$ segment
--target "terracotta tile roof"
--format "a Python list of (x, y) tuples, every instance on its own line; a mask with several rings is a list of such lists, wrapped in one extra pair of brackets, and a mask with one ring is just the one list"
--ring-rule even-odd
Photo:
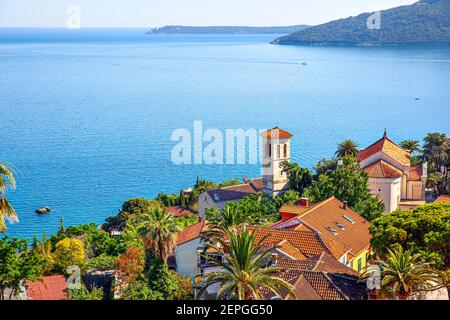
[(324, 252), (331, 254), (338, 259), (348, 251), (350, 250), (344, 245), (317, 233), (318, 232), (292, 230), (258, 227), (249, 227), (249, 230), (256, 233), (256, 242), (261, 241), (266, 235), (267, 237), (264, 242), (267, 245), (278, 246), (282, 241), (286, 240), (304, 255), (307, 257), (315, 256)]
[(277, 262), (276, 267), (285, 270), (292, 270), (309, 271), (313, 271), (317, 263), (317, 260), (315, 255), (313, 258), (301, 260), (285, 259), (279, 259)]
[(278, 138), (278, 139), (285, 138), (290, 138), (294, 135), (284, 130), (277, 127), (274, 128), (269, 130), (261, 134), (261, 136), (267, 139), (271, 139)]
[(422, 176), (423, 172), (422, 166), (418, 165), (420, 166), (411, 167), (409, 170), (408, 180), (411, 181), (421, 181)]
[[(278, 274), (284, 280), (292, 284), (298, 300), (364, 300), (367, 296), (367, 288), (365, 282), (360, 282), (359, 277), (346, 274), (325, 272), (321, 271), (299, 270), (289, 270)], [(273, 295), (267, 289), (263, 291), (265, 299), (270, 299)], [(293, 299), (289, 297), (286, 292), (282, 290), (283, 299)]]
[[(284, 229), (286, 225), (290, 230), (294, 224), (298, 228), (304, 228), (304, 225), (318, 232), (322, 235), (322, 239), (326, 246), (337, 255), (349, 248), (352, 254), (356, 255), (370, 246), (371, 236), (369, 230), (371, 224), (350, 208), (344, 209), (344, 203), (334, 197), (330, 198), (315, 205), (311, 209), (299, 216), (277, 224), (276, 228)], [(327, 227), (333, 228), (337, 234), (332, 233)], [(352, 220), (354, 223), (345, 218), (344, 215)]]
[(183, 230), (177, 234), (176, 241), (177, 246), (181, 245), (192, 240), (199, 238), (203, 230), (205, 225), (205, 221), (204, 220), (198, 223), (187, 227)]
[(282, 205), (280, 209), (279, 210), (280, 213), (297, 214), (299, 215), (311, 209), (312, 208), (308, 206), (308, 207), (296, 205)]
[(385, 136), (370, 146), (363, 150), (359, 151), (358, 157), (359, 161), (361, 161), (380, 151), (404, 165), (410, 165), (410, 153), (402, 148), (396, 144), (385, 135)]
[(444, 195), (442, 195), (438, 197), (435, 202), (450, 202), (450, 196)]
[(180, 206), (171, 206), (165, 208), (167, 213), (168, 213), (174, 216), (175, 217), (187, 217), (192, 215), (195, 214), (194, 212), (188, 209), (184, 208)]
[(213, 200), (215, 202), (219, 202), (237, 200), (242, 198), (248, 196), (262, 192), (262, 178), (257, 178), (255, 179), (251, 179), (249, 183), (217, 189), (206, 191)]
[(364, 168), (363, 167), (363, 171), (369, 175), (369, 177), (374, 178), (397, 178), (402, 177), (403, 173), (399, 170), (393, 166), (383, 160), (379, 160), (379, 161), (373, 163)]
[[(364, 299), (367, 295), (366, 287), (365, 283), (359, 281), (359, 274), (354, 270), (340, 263), (332, 256), (325, 253), (304, 260), (278, 259), (276, 267), (283, 269), (277, 274), (283, 279), (293, 285), (296, 293), (299, 300), (359, 300)], [(266, 299), (270, 299), (273, 295), (266, 288), (263, 292)], [(287, 292), (283, 292), (283, 299), (289, 299)]]
[(47, 276), (43, 277), (43, 282), (37, 281), (32, 282), (27, 280), (26, 285), (27, 289), (26, 290), (27, 296), (29, 300), (67, 300), (67, 283), (64, 275), (55, 275), (53, 276)]
[(303, 260), (308, 258), (302, 253), (292, 244), (287, 240), (284, 240), (278, 244), (278, 246), (277, 250), (278, 250), (292, 258), (298, 260)]

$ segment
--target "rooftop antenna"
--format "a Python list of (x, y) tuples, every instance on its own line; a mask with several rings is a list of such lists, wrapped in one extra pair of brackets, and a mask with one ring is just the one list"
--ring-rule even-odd
[(385, 127), (384, 132), (384, 138), (387, 138), (387, 130)]

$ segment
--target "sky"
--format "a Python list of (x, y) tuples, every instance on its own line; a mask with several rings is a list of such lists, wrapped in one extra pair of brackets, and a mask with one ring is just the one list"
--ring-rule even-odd
[(75, 4), (80, 8), (81, 28), (139, 28), (158, 27), (166, 25), (193, 25), (198, 26), (217, 25), (224, 26), (228, 25), (251, 26), (278, 26), (302, 24), (314, 25), (371, 11), (375, 11), (413, 3), (418, 0), (0, 0), (0, 27), (65, 27), (68, 17), (67, 8)]

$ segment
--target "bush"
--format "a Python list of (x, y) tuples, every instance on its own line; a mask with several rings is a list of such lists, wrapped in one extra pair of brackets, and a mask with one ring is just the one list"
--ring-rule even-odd
[(101, 255), (88, 260), (88, 267), (91, 268), (98, 270), (110, 270), (115, 268), (115, 265), (116, 257), (107, 255), (103, 254)]
[(121, 296), (122, 300), (163, 300), (163, 296), (160, 292), (154, 291), (148, 287), (148, 285), (144, 282), (138, 282), (140, 281), (129, 284), (123, 292)]
[(94, 286), (90, 293), (84, 285), (83, 284), (80, 289), (70, 289), (69, 292), (69, 300), (103, 300), (104, 298), (104, 294), (103, 289), (95, 287)]

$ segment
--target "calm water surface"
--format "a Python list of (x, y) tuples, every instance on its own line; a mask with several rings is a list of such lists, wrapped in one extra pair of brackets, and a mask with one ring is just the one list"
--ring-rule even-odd
[[(171, 132), (178, 128), (192, 129), (194, 120), (202, 120), (205, 128), (269, 128), (277, 125), (295, 134), (293, 142), (293, 160), (311, 168), (322, 157), (331, 157), (340, 141), (350, 137), (364, 147), (378, 139), (386, 127), (394, 140), (420, 139), (429, 131), (450, 132), (448, 116), (450, 107), (450, 47), (398, 47), (384, 48), (275, 46), (269, 44), (275, 35), (191, 36), (145, 35), (145, 30), (87, 30), (72, 32), (61, 30), (22, 30), (0, 29), (0, 158), (14, 163), (20, 171), (17, 190), (8, 195), (22, 221), (9, 227), (8, 235), (23, 237), (55, 233), (62, 216), (67, 225), (95, 222), (100, 223), (107, 217), (116, 213), (125, 199), (133, 197), (154, 197), (160, 192), (175, 192), (193, 184), (197, 176), (218, 181), (231, 177), (260, 176), (260, 165), (178, 166), (171, 163)], [(39, 216), (33, 213), (35, 209), (44, 205), (52, 206), (53, 212), (47, 216)]]

